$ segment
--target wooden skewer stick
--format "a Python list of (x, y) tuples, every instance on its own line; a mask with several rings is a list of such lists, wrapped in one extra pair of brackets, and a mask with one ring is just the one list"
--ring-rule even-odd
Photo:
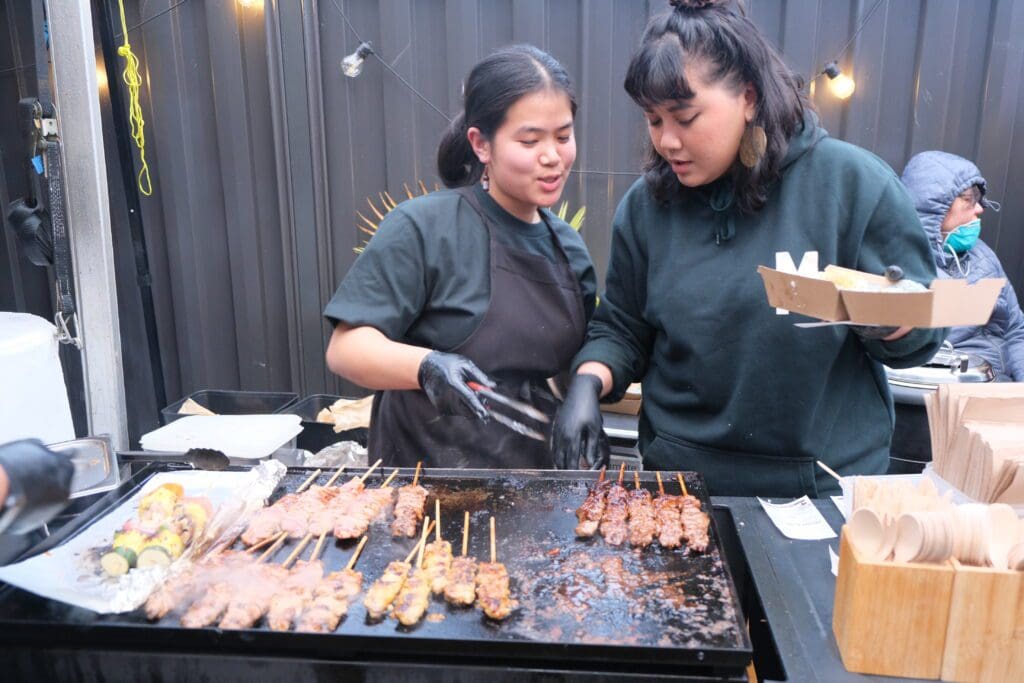
[(307, 533), (296, 547), (285, 560), (281, 565), (286, 569), (295, 560), (312, 538), (312, 533)]
[(441, 541), (441, 527), (440, 506), (440, 502), (438, 498), (435, 498), (435, 518), (436, 526), (435, 533), (436, 531), (435, 539), (439, 544)]
[(817, 461), (818, 466), (838, 481), (841, 481), (841, 476), (832, 469), (827, 465), (818, 459)]
[(659, 489), (659, 495), (665, 495), (664, 487), (660, 473), (660, 471), (656, 471), (656, 477)]
[(464, 525), (462, 545), (462, 555), (464, 558), (467, 554), (468, 546), (469, 531), (470, 513), (467, 511), (465, 511), (464, 516)]
[(361, 539), (348, 563), (345, 568), (347, 570), (352, 570), (356, 563), (360, 554), (368, 539), (368, 537), (364, 535)]
[(623, 480), (626, 462), (623, 462), (620, 467), (620, 471), (618, 477), (618, 483), (621, 487)]
[(677, 478), (683, 495), (688, 497), (688, 491), (685, 482), (681, 473), (677, 473)]
[(310, 557), (310, 562), (315, 561), (318, 557), (321, 551), (325, 541), (327, 533), (329, 533), (326, 529), (319, 537), (315, 545)]
[(267, 558), (276, 552), (287, 538), (287, 532), (281, 532), (276, 538), (275, 542), (256, 560), (256, 564), (261, 563)]
[(396, 468), (387, 478), (380, 487), (381, 489), (386, 488), (397, 475), (400, 469)]
[(420, 542), (416, 545), (405, 559), (404, 562), (408, 564), (417, 553), (432, 529), (433, 529), (434, 523), (430, 521), (428, 516), (424, 521), (424, 532), (421, 537)]
[[(424, 532), (421, 537), (415, 566), (418, 569), (422, 567), (422, 563), (424, 551), (429, 532), (426, 523), (424, 525)], [(429, 521), (429, 516), (426, 520)]]
[(245, 552), (246, 554), (250, 554), (256, 551), (265, 547), (270, 544), (275, 542), (279, 538), (280, 534), (276, 534), (259, 542), (249, 547)]
[(495, 531), (495, 520), (494, 516), (490, 516), (490, 560), (492, 564), (496, 562), (496, 554)]
[(418, 461), (415, 472), (413, 481), (411, 486), (415, 486), (417, 485), (422, 465), (422, 461)]
[(634, 470), (633, 475), (634, 473), (634, 477), (635, 489), (639, 490), (640, 488), (640, 484), (638, 471)]
[(325, 485), (325, 487), (329, 487), (334, 484), (334, 483), (340, 476), (344, 470), (346, 465), (342, 464), (333, 476), (329, 479)]
[(295, 493), (300, 493), (306, 489), (322, 472), (322, 469), (317, 469), (296, 489)]
[(603, 466), (601, 469), (598, 481), (598, 483), (602, 483), (604, 481), (606, 473), (607, 466)]
[(382, 459), (378, 459), (364, 474), (361, 478), (361, 482), (364, 483), (371, 473), (382, 463)]

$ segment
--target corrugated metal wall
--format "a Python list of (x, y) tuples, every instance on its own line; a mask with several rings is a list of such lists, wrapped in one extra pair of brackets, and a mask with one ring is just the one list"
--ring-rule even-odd
[[(328, 374), (322, 359), (328, 332), (319, 314), (365, 236), (356, 229), (356, 210), (367, 212), (366, 198), (386, 189), (397, 198), (419, 178), (433, 185), (435, 147), (446, 121), (371, 58), (359, 79), (344, 78), (338, 63), (358, 46), (357, 31), (398, 73), (445, 113), (458, 109), (461, 82), (471, 65), (495, 46), (529, 41), (556, 55), (576, 78), (580, 96), (577, 169), (564, 198), (588, 208), (584, 235), (603, 276), (610, 242), (610, 218), (639, 163), (644, 132), (640, 115), (621, 89), (625, 66), (649, 15), (666, 7), (664, 0), (268, 0), (189, 0), (163, 14), (176, 0), (126, 0), (131, 26), (155, 17), (129, 33), (143, 65), (147, 150), (156, 193), (143, 204), (169, 398), (207, 387), (353, 392)], [(992, 197), (1003, 200), (1003, 213), (985, 218), (985, 239), (997, 250), (1019, 291), (1024, 285), (1024, 193), (1015, 190), (1024, 182), (1024, 40), (1024, 0), (884, 0), (840, 63), (857, 81), (857, 93), (847, 102), (836, 101), (817, 80), (814, 98), (830, 133), (872, 150), (898, 170), (916, 152), (937, 147), (977, 160), (988, 178)], [(836, 55), (875, 0), (750, 0), (748, 10), (797, 72), (812, 75)]]

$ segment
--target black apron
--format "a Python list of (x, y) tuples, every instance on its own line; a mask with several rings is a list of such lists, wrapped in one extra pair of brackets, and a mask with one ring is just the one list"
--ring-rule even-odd
[[(463, 188), (458, 191), (480, 216), (489, 236), (490, 303), (483, 319), (467, 340), (449, 351), (469, 358), (500, 385), (497, 390), (533, 404), (553, 416), (554, 400), (543, 401), (546, 379), (565, 370), (583, 342), (586, 325), (581, 289), (557, 236), (545, 220), (559, 256), (558, 262), (504, 245), (495, 237), (494, 228), (471, 189)], [(386, 466), (413, 466), (420, 460), (427, 467), (478, 468), (549, 468), (551, 464), (548, 442), (529, 439), (492, 420), (484, 423), (467, 411), (467, 415), (439, 415), (422, 390), (396, 391), (377, 391), (373, 401), (368, 446), (371, 461), (381, 458)]]

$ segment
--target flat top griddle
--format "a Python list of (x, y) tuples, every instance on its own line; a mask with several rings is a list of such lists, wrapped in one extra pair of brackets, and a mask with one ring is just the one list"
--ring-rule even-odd
[[(214, 644), (223, 648), (260, 651), (295, 651), (339, 656), (487, 658), (541, 665), (575, 662), (612, 667), (734, 673), (750, 661), (751, 646), (713, 523), (708, 552), (693, 555), (684, 549), (666, 550), (655, 544), (642, 551), (606, 545), (601, 538), (575, 539), (575, 513), (597, 475), (548, 471), (423, 470), (419, 482), (430, 491), (427, 512), (432, 515), (434, 497), (441, 498), (443, 537), (460, 553), (463, 511), (471, 512), (470, 555), (489, 560), (488, 517), (496, 515), (498, 560), (507, 564), (518, 609), (505, 622), (491, 622), (476, 608), (454, 608), (435, 596), (423, 622), (408, 629), (392, 619), (369, 622), (359, 597), (334, 634), (276, 633), (261, 625), (249, 630), (183, 629), (175, 612), (153, 624), (140, 611), (118, 615), (98, 615), (12, 589), (0, 594), (0, 634), (24, 637), (34, 628), (88, 636), (90, 642), (114, 640), (128, 646), (184, 648)], [(389, 532), (390, 516), (371, 525), (369, 539), (356, 567), (364, 574), (364, 589), (380, 576), (387, 563), (405, 556), (418, 539), (394, 539)], [(356, 543), (330, 540), (321, 556), (327, 570), (339, 569), (348, 561)], [(273, 500), (296, 488), (310, 470), (291, 470), (274, 493)], [(698, 474), (686, 474), (687, 487), (710, 512), (706, 490)], [(298, 542), (290, 540), (274, 557), (281, 562)], [(387, 472), (373, 473), (366, 485), (378, 487)], [(656, 493), (653, 474), (642, 475), (642, 485)], [(81, 532), (95, 516), (66, 531), (65, 536)], [(409, 483), (412, 473), (404, 470), (393, 485)]]

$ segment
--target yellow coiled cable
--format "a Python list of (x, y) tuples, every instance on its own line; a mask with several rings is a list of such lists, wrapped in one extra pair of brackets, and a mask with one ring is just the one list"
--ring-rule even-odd
[(145, 157), (144, 121), (139, 98), (139, 94), (142, 81), (138, 71), (139, 61), (134, 54), (130, 45), (123, 0), (119, 0), (120, 18), (124, 42), (118, 49), (118, 54), (125, 59), (125, 68), (123, 74), (123, 79), (128, 88), (129, 96), (129, 118), (132, 137), (139, 150), (139, 154), (141, 169), (138, 175), (138, 186), (141, 193), (145, 196), (151, 196), (152, 188), (148, 166)]

